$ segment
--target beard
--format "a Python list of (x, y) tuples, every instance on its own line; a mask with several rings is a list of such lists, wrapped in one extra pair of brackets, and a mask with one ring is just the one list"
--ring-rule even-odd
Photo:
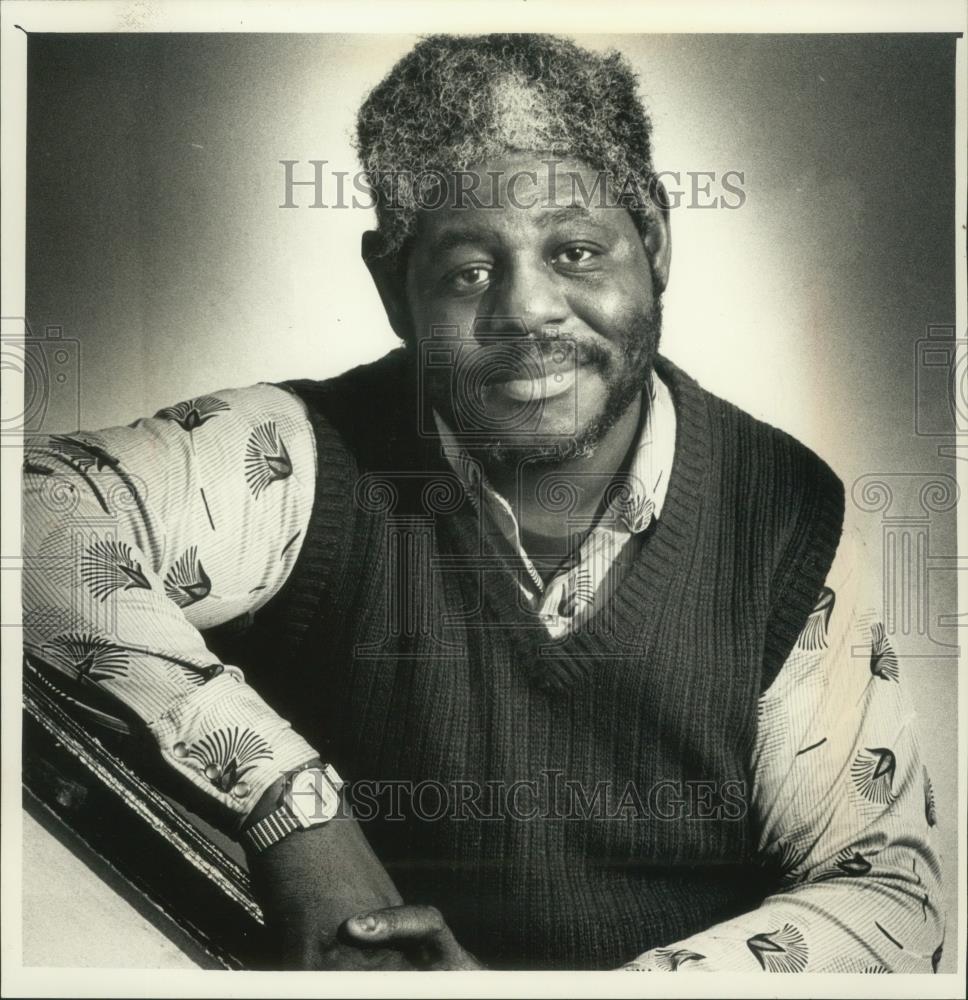
[[(661, 298), (656, 296), (650, 309), (637, 316), (622, 333), (620, 352), (610, 352), (596, 342), (575, 344), (573, 361), (583, 369), (597, 372), (605, 386), (605, 398), (600, 411), (572, 434), (534, 435), (518, 433), (504, 436), (498, 433), (492, 438), (477, 432), (462, 442), (470, 455), (480, 461), (485, 468), (506, 469), (522, 463), (553, 466), (571, 460), (591, 457), (599, 444), (641, 394), (643, 407), (649, 406), (650, 394), (642, 392), (652, 372), (657, 354), (661, 332)], [(550, 356), (553, 351), (561, 352), (560, 341), (539, 338), (529, 339), (528, 344), (542, 356)]]

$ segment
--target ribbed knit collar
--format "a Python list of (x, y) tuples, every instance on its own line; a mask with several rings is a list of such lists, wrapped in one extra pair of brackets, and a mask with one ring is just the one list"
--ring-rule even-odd
[[(656, 620), (663, 614), (673, 577), (692, 571), (685, 557), (696, 535), (712, 458), (709, 412), (698, 383), (667, 359), (659, 357), (656, 371), (671, 390), (676, 411), (676, 435), (675, 456), (662, 514), (635, 564), (613, 596), (613, 606), (591, 620), (586, 628), (567, 637), (562, 643), (542, 649), (553, 656), (556, 648), (571, 658), (611, 656), (620, 660), (637, 654), (642, 621)], [(610, 622), (595, 622), (602, 614), (610, 615)], [(602, 635), (610, 651), (603, 650)], [(610, 632), (614, 639), (608, 642)]]

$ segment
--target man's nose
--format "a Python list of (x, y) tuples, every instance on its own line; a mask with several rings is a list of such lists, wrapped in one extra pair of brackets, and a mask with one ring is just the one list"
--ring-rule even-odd
[(530, 336), (541, 337), (561, 330), (569, 314), (569, 306), (553, 271), (540, 262), (515, 262), (505, 268), (496, 281), (491, 294), (482, 299), (482, 310), (475, 321), (475, 333), (485, 335)]

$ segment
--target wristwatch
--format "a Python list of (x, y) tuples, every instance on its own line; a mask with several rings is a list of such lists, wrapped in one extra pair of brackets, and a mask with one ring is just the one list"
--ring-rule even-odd
[(283, 794), (279, 807), (244, 831), (240, 838), (243, 845), (260, 852), (277, 843), (295, 831), (319, 826), (334, 818), (339, 808), (339, 792), (344, 783), (331, 764), (323, 767), (310, 767), (298, 772), (291, 777)]

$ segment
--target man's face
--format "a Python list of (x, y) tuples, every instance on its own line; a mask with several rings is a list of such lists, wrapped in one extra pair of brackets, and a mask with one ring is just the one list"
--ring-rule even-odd
[(466, 442), (494, 462), (529, 456), (553, 460), (590, 452), (638, 396), (657, 349), (660, 311), (650, 263), (640, 233), (628, 211), (580, 193), (596, 191), (597, 171), (578, 161), (561, 161), (553, 172), (534, 154), (487, 161), (470, 172), (480, 177), (477, 205), (471, 197), (448, 197), (444, 208), (422, 210), (408, 261), (406, 292), (426, 394)]

